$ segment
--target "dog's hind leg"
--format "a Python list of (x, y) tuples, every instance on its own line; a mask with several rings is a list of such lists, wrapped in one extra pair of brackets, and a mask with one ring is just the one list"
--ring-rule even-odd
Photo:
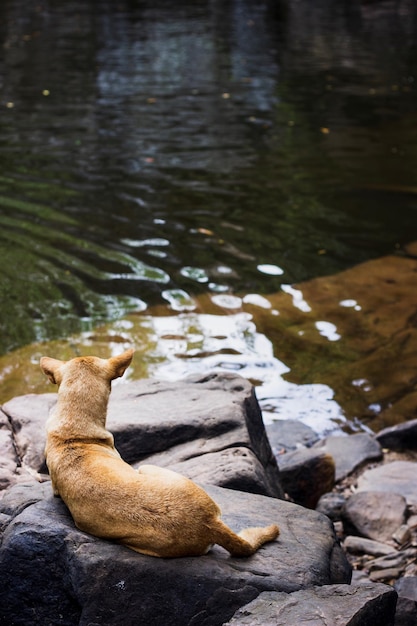
[(267, 527), (257, 527), (247, 528), (236, 534), (220, 519), (217, 522), (217, 527), (215, 531), (215, 542), (225, 548), (232, 556), (239, 557), (246, 557), (255, 553), (264, 543), (272, 541), (278, 537), (279, 533), (279, 529), (277, 525), (271, 525)]

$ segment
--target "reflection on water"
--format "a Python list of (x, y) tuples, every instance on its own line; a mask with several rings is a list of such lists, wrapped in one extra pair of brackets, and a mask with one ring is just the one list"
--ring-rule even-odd
[[(318, 276), (334, 273), (363, 261), (394, 251), (401, 253), (406, 243), (417, 239), (416, 9), (413, 0), (371, 2), (320, 0), (314, 1), (197, 0), (190, 2), (107, 0), (39, 0), (4, 0), (0, 6), (0, 236), (1, 270), (0, 355), (35, 341), (59, 339), (94, 328), (99, 323), (166, 303), (177, 313), (196, 312), (201, 294), (210, 293), (226, 315), (234, 316), (239, 303), (261, 302), (267, 293), (286, 291), (297, 308), (306, 313), (311, 306), (292, 284)], [(336, 339), (339, 331), (323, 318), (315, 329), (327, 340)], [(273, 333), (265, 338), (273, 359), (280, 359), (282, 347)], [(176, 368), (199, 367), (192, 354), (176, 363)], [(259, 340), (253, 358), (265, 358)], [(344, 293), (342, 302), (351, 303), (351, 293)], [(239, 355), (228, 354), (229, 368)]]
[(226, 317), (211, 315), (164, 317), (155, 317), (149, 318), (150, 327), (155, 336), (158, 357), (162, 357), (163, 362), (152, 368), (152, 375), (158, 378), (175, 381), (193, 373), (224, 372), (235, 372), (252, 381), (256, 386), (256, 394), (261, 407), (264, 420), (267, 423), (279, 418), (298, 419), (309, 425), (322, 434), (347, 424), (340, 406), (333, 399), (333, 391), (325, 384), (311, 384), (297, 385), (287, 381), (282, 376), (289, 371), (287, 366), (275, 357), (272, 343), (262, 334), (258, 333), (250, 314), (242, 312)]
[[(299, 419), (321, 434), (341, 429), (357, 430), (355, 421), (346, 419), (343, 411), (334, 399), (334, 394), (330, 387), (324, 384), (294, 384), (283, 378), (290, 370), (284, 363), (274, 356), (274, 349), (270, 340), (256, 328), (252, 314), (241, 309), (238, 304), (237, 311), (226, 316), (218, 314), (181, 313), (177, 315), (132, 315), (106, 326), (74, 336), (67, 341), (59, 341), (46, 345), (33, 345), (16, 352), (11, 357), (0, 359), (0, 396), (2, 403), (16, 395), (32, 392), (49, 392), (55, 390), (46, 380), (39, 368), (39, 358), (48, 353), (65, 360), (75, 356), (93, 354), (107, 358), (133, 346), (136, 350), (135, 358), (123, 380), (114, 381), (114, 385), (149, 376), (157, 379), (175, 381), (192, 374), (204, 375), (210, 372), (225, 372), (238, 374), (253, 382), (265, 423), (284, 418)], [(263, 298), (257, 304), (264, 305)]]
[(180, 2), (175, 5), (164, 1), (118, 2), (5, 0), (0, 7), (0, 214), (1, 286), (2, 308), (0, 349), (2, 353), (34, 340), (58, 337), (167, 299), (176, 311), (202, 291), (268, 294), (296, 281), (336, 271), (389, 250), (415, 237), (417, 214), (415, 207), (416, 169), (415, 26), (416, 8), (412, 1), (371, 3), (302, 0), (296, 3), (243, 0)]

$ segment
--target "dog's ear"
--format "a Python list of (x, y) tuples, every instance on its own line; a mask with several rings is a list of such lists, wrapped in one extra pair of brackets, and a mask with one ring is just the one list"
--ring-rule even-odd
[(134, 352), (132, 348), (119, 355), (108, 359), (108, 363), (110, 367), (111, 373), (111, 380), (122, 376), (127, 368), (130, 364), (132, 360)]
[(61, 367), (66, 363), (55, 358), (46, 357), (42, 357), (40, 360), (40, 366), (42, 370), (45, 374), (50, 380), (54, 384), (60, 384), (62, 379)]

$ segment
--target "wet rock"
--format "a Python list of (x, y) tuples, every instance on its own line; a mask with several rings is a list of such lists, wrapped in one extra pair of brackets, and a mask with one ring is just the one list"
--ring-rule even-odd
[(406, 500), (408, 505), (417, 505), (417, 483), (416, 479), (417, 471), (417, 463), (406, 461), (394, 461), (366, 471), (358, 480), (358, 491), (375, 491), (401, 494)]
[(393, 535), (404, 522), (407, 509), (407, 504), (405, 498), (399, 494), (393, 493), (383, 493), (376, 491), (366, 491), (353, 494), (346, 502), (343, 508), (342, 517), (345, 527), (348, 532), (354, 531), (359, 534), (367, 538), (382, 542), (389, 541)]
[(404, 450), (417, 450), (417, 418), (391, 427), (385, 428), (375, 435), (375, 439), (379, 442), (381, 446), (388, 449), (401, 451)]
[[(147, 379), (115, 386), (110, 397), (107, 426), (114, 435), (116, 448), (127, 462), (134, 464), (145, 460), (166, 467), (173, 467), (191, 477), (226, 487), (251, 491), (275, 497), (283, 497), (278, 468), (265, 431), (260, 410), (251, 384), (240, 376), (225, 374), (204, 376), (192, 376), (177, 384)], [(50, 410), (56, 401), (57, 394), (53, 393), (17, 397), (5, 404), (3, 410), (13, 425), (15, 445), (22, 463), (29, 471), (46, 472), (43, 452), (45, 443), (45, 423)]]
[(376, 585), (365, 584), (360, 586), (334, 585), (323, 587), (317, 587), (292, 593), (263, 592), (249, 604), (241, 608), (227, 624), (229, 626), (298, 626), (302, 624), (314, 626), (320, 625), (329, 626), (363, 626), (368, 625), (393, 626), (397, 595), (395, 591), (389, 586), (380, 584)]
[(370, 435), (363, 433), (359, 433), (349, 436), (330, 436), (319, 442), (315, 447), (322, 447), (335, 459), (335, 477), (336, 481), (340, 481), (351, 473), (356, 469), (368, 462), (382, 459), (382, 450), (380, 444), (373, 439)]
[(316, 510), (326, 515), (334, 522), (341, 520), (342, 512), (346, 502), (346, 498), (342, 494), (335, 492), (331, 492), (323, 494), (319, 500), (317, 505)]
[(66, 507), (59, 498), (44, 497), (48, 484), (31, 483), (11, 488), (0, 503), (0, 512), (10, 517), (0, 549), (0, 577), (2, 581), (0, 608), (0, 623), (22, 626), (41, 626), (58, 623), (68, 626), (83, 624), (102, 624), (120, 626), (120, 615), (125, 626), (137, 626), (139, 614), (141, 623), (157, 626), (161, 624), (219, 626), (232, 617), (238, 608), (254, 599), (260, 592), (274, 590), (289, 593), (310, 586), (350, 582), (350, 568), (335, 538), (331, 523), (325, 516), (277, 499), (214, 487), (206, 487), (207, 491), (221, 505), (224, 521), (237, 530), (248, 525), (259, 525), (274, 520), (282, 528), (279, 540), (265, 546), (249, 559), (235, 559), (218, 546), (202, 558), (158, 559), (138, 554), (125, 547), (97, 539), (76, 529)]
[(298, 420), (288, 419), (283, 420), (277, 420), (269, 424), (264, 425), (273, 451), (276, 457), (284, 452), (295, 450), (301, 446), (309, 447), (317, 441), (318, 437), (317, 433), (307, 425)]
[(323, 450), (312, 448), (308, 449), (306, 448), (284, 454), (279, 457), (280, 479), (281, 484), (285, 492), (297, 503), (310, 508), (315, 508), (320, 497), (325, 493), (331, 490), (334, 484), (335, 467), (333, 458)]

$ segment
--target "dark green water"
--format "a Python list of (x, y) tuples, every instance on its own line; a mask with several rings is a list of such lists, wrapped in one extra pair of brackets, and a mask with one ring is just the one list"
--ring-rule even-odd
[(413, 1), (360, 3), (350, 0), (300, 0), (294, 3), (209, 0), (178, 1), (2, 0), (0, 7), (0, 231), (1, 277), (0, 354), (37, 340), (61, 337), (167, 300), (178, 310), (187, 304), (187, 298), (203, 292), (268, 293), (278, 291), (281, 285), (339, 271), (358, 262), (394, 251), (401, 253), (404, 244), (417, 239), (417, 10)]

